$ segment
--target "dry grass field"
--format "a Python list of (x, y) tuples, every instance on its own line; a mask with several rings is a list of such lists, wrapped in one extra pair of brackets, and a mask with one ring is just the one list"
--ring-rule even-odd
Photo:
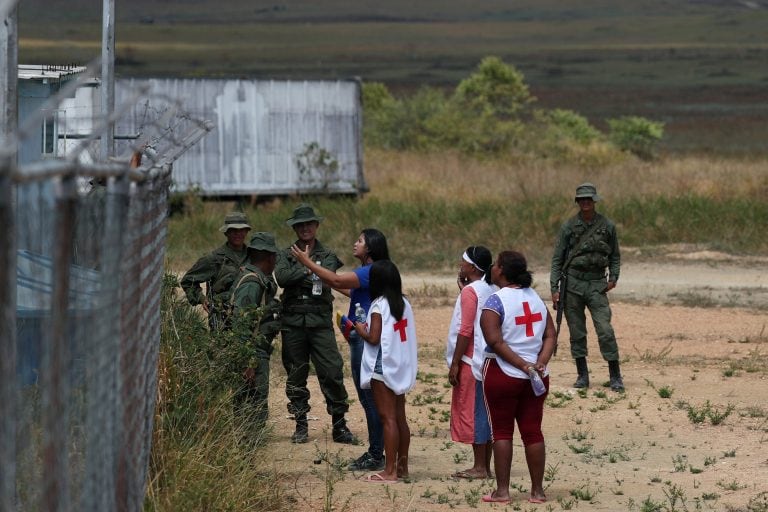
[[(422, 154), (418, 153), (368, 150), (365, 156), (366, 178), (377, 201), (404, 199), (414, 201), (427, 198), (434, 200), (442, 199), (461, 204), (467, 204), (496, 199), (521, 200), (538, 197), (569, 198), (574, 185), (588, 179), (599, 185), (599, 192), (607, 200), (617, 202), (634, 197), (677, 197), (688, 194), (708, 196), (717, 199), (741, 197), (760, 198), (768, 191), (768, 165), (762, 158), (731, 158), (712, 156), (678, 156), (651, 162), (644, 162), (630, 158), (616, 164), (598, 168), (547, 164), (543, 161), (516, 161), (511, 158), (483, 162), (449, 153)], [(569, 201), (561, 207), (570, 210), (572, 206)]]
[[(273, 358), (273, 387), (271, 391), (271, 416), (274, 427), (273, 441), (267, 446), (264, 466), (279, 473), (288, 510), (319, 510), (426, 511), (479, 509), (537, 511), (583, 510), (608, 511), (768, 511), (768, 343), (765, 310), (717, 305), (687, 307), (665, 303), (670, 297), (658, 295), (665, 289), (666, 274), (645, 266), (628, 264), (626, 271), (628, 281), (619, 299), (614, 302), (614, 323), (621, 347), (626, 393), (617, 394), (600, 385), (607, 380), (607, 365), (600, 358), (594, 338), (590, 338), (592, 387), (584, 393), (570, 387), (576, 372), (569, 355), (567, 329), (562, 333), (560, 350), (551, 362), (552, 382), (545, 409), (544, 430), (547, 447), (546, 504), (536, 506), (526, 502), (529, 480), (519, 439), (515, 441), (512, 471), (513, 501), (508, 505), (484, 504), (479, 498), (493, 489), (493, 480), (456, 480), (449, 475), (471, 465), (471, 447), (451, 442), (449, 431), (450, 392), (443, 355), (445, 338), (454, 298), (450, 275), (439, 279), (417, 276), (405, 280), (414, 300), (419, 344), (419, 375), (416, 387), (407, 396), (407, 412), (412, 433), (410, 479), (392, 485), (361, 482), (362, 475), (345, 471), (342, 465), (365, 449), (330, 443), (329, 423), (316, 380), (310, 380), (313, 406), (309, 445), (293, 445), (288, 441), (293, 425), (286, 415), (283, 374), (278, 358)], [(763, 261), (720, 263), (706, 260), (673, 266), (675, 273), (693, 289), (705, 283), (741, 294), (767, 293), (768, 265)], [(351, 429), (360, 435), (366, 431), (360, 404), (353, 400), (349, 414)], [(340, 352), (348, 359), (343, 340), (339, 339)], [(711, 271), (702, 273), (699, 264), (710, 265)]]
[[(179, 457), (168, 459), (184, 478), (163, 480), (152, 489), (160, 497), (155, 510), (173, 510), (210, 504), (212, 492), (233, 510), (252, 510), (238, 500), (259, 500), (261, 510), (414, 511), (490, 509), (535, 511), (584, 510), (659, 512), (702, 510), (768, 512), (768, 336), (765, 311), (768, 306), (768, 261), (764, 235), (768, 181), (764, 159), (679, 157), (644, 163), (629, 159), (599, 169), (552, 165), (542, 162), (469, 160), (450, 153), (430, 154), (366, 151), (366, 175), (373, 192), (355, 201), (311, 198), (325, 217), (319, 235), (352, 269), (351, 242), (362, 227), (375, 225), (388, 235), (392, 257), (404, 271), (407, 292), (413, 300), (419, 341), (419, 379), (406, 399), (412, 434), (410, 480), (391, 485), (373, 485), (344, 470), (346, 462), (364, 449), (330, 443), (329, 420), (315, 380), (310, 380), (312, 399), (311, 444), (295, 446), (288, 441), (293, 427), (286, 415), (285, 380), (277, 346), (272, 358), (271, 440), (253, 454), (238, 452), (231, 442), (203, 437), (212, 445), (188, 447), (183, 439)], [(553, 236), (559, 224), (573, 212), (572, 187), (585, 180), (594, 181), (604, 199), (597, 207), (619, 221), (623, 263), (620, 285), (611, 293), (627, 391), (619, 396), (602, 387), (608, 370), (590, 339), (593, 388), (580, 393), (570, 387), (575, 378), (564, 325), (559, 353), (551, 362), (552, 386), (545, 411), (544, 429), (548, 449), (547, 504), (533, 506), (525, 501), (528, 480), (518, 441), (512, 471), (516, 499), (507, 507), (479, 502), (494, 482), (454, 480), (449, 475), (468, 466), (471, 448), (451, 442), (448, 435), (450, 393), (442, 353), (455, 294), (455, 260), (467, 244), (485, 243), (495, 251), (508, 247), (522, 249), (529, 257), (537, 289), (547, 298), (547, 272)], [(191, 197), (193, 212), (171, 218), (168, 268), (182, 272), (191, 259), (221, 242), (212, 236), (231, 203), (204, 203)], [(286, 198), (246, 208), (259, 229), (274, 230), (282, 247), (294, 236), (283, 222), (300, 198)], [(366, 431), (361, 408), (352, 395), (350, 426), (359, 436)], [(340, 352), (348, 361), (348, 351), (339, 337)]]
[[(443, 356), (446, 331), (456, 294), (455, 272), (406, 272), (403, 285), (415, 308), (419, 348), (419, 374), (415, 388), (407, 395), (407, 410), (412, 432), (410, 479), (387, 486), (360, 481), (363, 474), (345, 471), (346, 461), (360, 454), (365, 447), (340, 445), (330, 442), (329, 421), (315, 377), (310, 375), (311, 405), (310, 444), (294, 445), (288, 441), (294, 425), (286, 413), (285, 374), (279, 359), (279, 338), (271, 361), (270, 430), (268, 441), (255, 450), (242, 449), (238, 431), (217, 424), (229, 415), (223, 408), (203, 409), (204, 397), (177, 398), (164, 408), (170, 415), (176, 407), (190, 407), (199, 414), (197, 423), (186, 427), (163, 416), (163, 426), (186, 429), (199, 440), (193, 444), (183, 435), (177, 448), (171, 441), (172, 431), (156, 430), (156, 440), (167, 438), (153, 460), (162, 471), (152, 478), (147, 510), (193, 510), (357, 511), (427, 511), (480, 509), (538, 511), (583, 510), (661, 512), (701, 510), (739, 512), (768, 511), (768, 413), (768, 335), (765, 312), (768, 305), (768, 258), (759, 255), (739, 256), (681, 244), (654, 248), (655, 258), (640, 258), (639, 248), (627, 247), (619, 286), (611, 292), (615, 326), (619, 340), (626, 392), (618, 395), (601, 386), (607, 379), (607, 366), (600, 358), (590, 331), (592, 387), (582, 393), (570, 387), (576, 375), (568, 350), (568, 330), (565, 324), (559, 352), (550, 363), (552, 388), (545, 409), (544, 431), (547, 445), (546, 504), (534, 505), (525, 502), (528, 480), (520, 443), (516, 441), (512, 470), (513, 502), (505, 506), (480, 503), (481, 496), (493, 489), (493, 480), (455, 480), (449, 475), (470, 465), (471, 449), (449, 439), (450, 393)], [(353, 391), (348, 418), (352, 431), (364, 436), (366, 422)], [(547, 266), (535, 265), (533, 286), (547, 300)], [(339, 334), (336, 338), (349, 375), (348, 349)], [(174, 359), (181, 372), (192, 368)], [(347, 299), (339, 297), (337, 307), (344, 310)], [(187, 344), (176, 335), (172, 343)]]

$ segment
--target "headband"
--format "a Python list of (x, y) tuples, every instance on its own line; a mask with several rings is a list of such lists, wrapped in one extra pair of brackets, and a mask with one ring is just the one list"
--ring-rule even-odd
[(484, 275), (485, 274), (485, 270), (484, 270), (477, 265), (468, 255), (466, 251), (462, 254), (462, 259), (467, 262), (471, 264)]

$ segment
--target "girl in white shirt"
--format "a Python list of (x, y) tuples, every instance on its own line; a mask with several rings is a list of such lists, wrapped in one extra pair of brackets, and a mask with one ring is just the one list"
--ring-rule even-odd
[(385, 470), (368, 475), (365, 479), (370, 482), (392, 482), (408, 476), (408, 453), (410, 442), (410, 431), (405, 412), (405, 395), (415, 384), (417, 368), (417, 344), (413, 312), (409, 303), (403, 296), (401, 277), (395, 264), (388, 260), (378, 260), (371, 265), (369, 287), (372, 301), (368, 314), (368, 326), (355, 323), (355, 330), (365, 341), (360, 374), (360, 384), (363, 389), (371, 388), (384, 431)]

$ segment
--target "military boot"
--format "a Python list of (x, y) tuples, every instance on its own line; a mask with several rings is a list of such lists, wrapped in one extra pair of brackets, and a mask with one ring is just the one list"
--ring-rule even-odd
[(295, 418), (296, 424), (296, 428), (294, 433), (291, 437), (291, 442), (297, 444), (308, 443), (308, 424), (306, 415), (296, 415)]
[(587, 362), (586, 357), (580, 357), (575, 359), (576, 366), (577, 370), (577, 378), (573, 386), (575, 388), (589, 388), (589, 374)]
[(609, 368), (609, 375), (610, 379), (609, 383), (611, 390), (619, 392), (623, 392), (625, 390), (620, 370), (620, 365), (618, 360), (608, 362)]
[(345, 419), (343, 415), (338, 416), (334, 415), (333, 419), (332, 438), (334, 442), (345, 444), (358, 444), (358, 440), (347, 427)]

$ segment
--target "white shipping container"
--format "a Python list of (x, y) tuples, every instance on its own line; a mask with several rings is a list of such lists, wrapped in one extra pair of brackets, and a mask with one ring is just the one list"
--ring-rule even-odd
[[(215, 127), (211, 133), (190, 149), (173, 164), (174, 190), (181, 191), (197, 188), (201, 194), (211, 196), (250, 195), (277, 195), (301, 193), (357, 194), (367, 190), (363, 172), (362, 139), (362, 110), (360, 84), (354, 80), (330, 81), (225, 80), (210, 79), (123, 79), (116, 82), (116, 106), (126, 102), (141, 83), (150, 85), (150, 97), (179, 98), (183, 109), (195, 117), (212, 121)], [(118, 122), (115, 132), (119, 134), (147, 133), (147, 123), (159, 116), (162, 107), (151, 103), (139, 103)]]

